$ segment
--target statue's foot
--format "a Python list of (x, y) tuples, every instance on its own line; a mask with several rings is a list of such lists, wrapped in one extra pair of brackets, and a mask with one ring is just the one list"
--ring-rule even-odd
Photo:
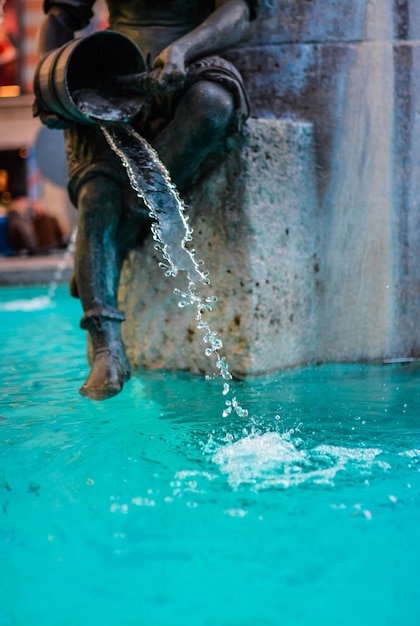
[(124, 384), (130, 377), (130, 373), (126, 360), (112, 353), (109, 348), (97, 350), (95, 355), (90, 373), (84, 384), (79, 391), (82, 396), (95, 400), (104, 400), (112, 397), (120, 393), (123, 388)]

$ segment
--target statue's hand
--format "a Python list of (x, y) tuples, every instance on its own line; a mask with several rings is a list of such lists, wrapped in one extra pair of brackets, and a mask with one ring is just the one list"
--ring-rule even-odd
[(43, 111), (39, 105), (38, 101), (36, 99), (33, 104), (33, 117), (39, 117), (40, 121), (46, 126), (51, 129), (60, 130), (66, 129), (72, 127), (72, 122), (56, 114)]
[(164, 49), (156, 58), (153, 64), (153, 68), (149, 73), (147, 77), (148, 90), (153, 93), (162, 94), (179, 89), (183, 86), (186, 77), (185, 56), (177, 46), (174, 44)]

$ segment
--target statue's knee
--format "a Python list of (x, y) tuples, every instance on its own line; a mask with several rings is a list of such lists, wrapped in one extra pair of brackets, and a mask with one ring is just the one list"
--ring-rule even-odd
[(230, 123), (234, 114), (235, 106), (233, 95), (223, 87), (213, 82), (199, 81), (192, 86), (188, 93), (189, 104), (198, 123), (206, 127), (210, 131), (223, 131)]
[(78, 202), (78, 206), (79, 212), (85, 216), (95, 216), (100, 219), (107, 218), (112, 215), (119, 215), (119, 208), (121, 205), (121, 191), (117, 183), (108, 178), (97, 177), (97, 178), (86, 181), (81, 187), (79, 191)]

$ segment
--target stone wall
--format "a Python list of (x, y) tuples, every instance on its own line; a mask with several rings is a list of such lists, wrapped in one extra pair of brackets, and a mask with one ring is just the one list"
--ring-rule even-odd
[(259, 13), (249, 38), (240, 49), (228, 53), (245, 75), (255, 117), (304, 119), (312, 123), (314, 128), (318, 197), (321, 225), (321, 241), (318, 249), (322, 290), (318, 294), (320, 309), (318, 355), (321, 360), (373, 359), (388, 356), (420, 356), (420, 342), (417, 319), (420, 306), (420, 213), (418, 209), (420, 178), (419, 108), (420, 98), (420, 2), (413, 0), (260, 0)]
[[(420, 3), (415, 0), (259, 0), (258, 18), (253, 22), (250, 36), (240, 47), (225, 53), (243, 73), (251, 99), (253, 118), (289, 124), (310, 124), (313, 129), (312, 155), (301, 162), (314, 164), (294, 179), (294, 171), (287, 187), (301, 190), (302, 196), (297, 203), (284, 193), (275, 194), (276, 209), (260, 213), (277, 219), (278, 239), (270, 238), (271, 252), (266, 250), (267, 258), (279, 258), (277, 277), (281, 294), (289, 263), (298, 269), (296, 287), (304, 300), (310, 283), (313, 290), (313, 306), (301, 307), (297, 299), (284, 299), (280, 308), (283, 322), (281, 342), (284, 360), (269, 356), (270, 369), (297, 364), (295, 346), (301, 341), (301, 359), (338, 361), (373, 360), (389, 357), (420, 357), (420, 340), (417, 321), (420, 302), (419, 224), (420, 148)], [(287, 221), (302, 220), (307, 231), (315, 234), (302, 256), (299, 251), (300, 235), (290, 228), (287, 248), (283, 244)], [(228, 236), (225, 250), (216, 256), (203, 239), (195, 246), (208, 252), (205, 261), (229, 265), (232, 246)], [(300, 316), (303, 309), (307, 320), (293, 328), (285, 322), (287, 314)], [(223, 330), (229, 351), (235, 352), (235, 337), (229, 324)], [(281, 149), (271, 166), (282, 170), (285, 166)], [(249, 327), (249, 343), (257, 349), (256, 330), (251, 323)], [(229, 298), (244, 298), (244, 291), (229, 289)], [(250, 296), (249, 304), (256, 319), (257, 301)], [(272, 328), (267, 326), (265, 344), (269, 346)], [(256, 272), (251, 255), (248, 272)], [(216, 292), (220, 285), (217, 273), (214, 283)], [(268, 180), (261, 176), (261, 187), (268, 185)], [(184, 350), (186, 345), (181, 338), (178, 348)], [(172, 366), (163, 358), (160, 366)], [(155, 335), (150, 341), (155, 344), (160, 339)], [(307, 192), (316, 189), (317, 198)], [(231, 220), (232, 213), (225, 213), (226, 219)], [(305, 324), (304, 336), (298, 335)]]
[[(218, 296), (218, 302), (205, 319), (222, 339), (230, 370), (238, 376), (257, 375), (316, 359), (317, 300), (315, 296), (318, 267), (317, 252), (317, 215), (312, 128), (310, 124), (267, 120), (250, 120), (241, 136), (228, 143), (225, 157), (188, 196), (190, 222), (194, 232), (194, 247), (209, 273), (212, 287), (205, 293)], [(185, 291), (188, 283), (184, 271), (175, 278), (165, 277), (158, 264), (161, 259), (150, 237), (141, 250), (133, 252), (124, 270), (120, 295), (120, 304), (128, 319), (123, 326), (123, 337), (132, 365), (153, 368), (177, 369), (210, 373), (213, 367), (204, 353), (205, 345), (195, 319), (195, 307), (178, 308), (177, 303), (181, 298), (173, 293), (175, 286)]]

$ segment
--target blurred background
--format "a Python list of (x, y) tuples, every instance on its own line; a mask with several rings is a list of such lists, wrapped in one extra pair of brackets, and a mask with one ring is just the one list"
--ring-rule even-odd
[[(0, 0), (0, 258), (13, 257), (36, 257), (54, 254), (66, 246), (76, 221), (77, 213), (68, 200), (66, 188), (67, 176), (63, 131), (49, 130), (32, 116), (33, 93), (33, 78), (38, 60), (37, 47), (38, 30), (43, 17), (42, 0)], [(89, 28), (90, 32), (107, 26), (107, 9), (105, 3), (100, 0), (95, 3), (95, 17)]]

